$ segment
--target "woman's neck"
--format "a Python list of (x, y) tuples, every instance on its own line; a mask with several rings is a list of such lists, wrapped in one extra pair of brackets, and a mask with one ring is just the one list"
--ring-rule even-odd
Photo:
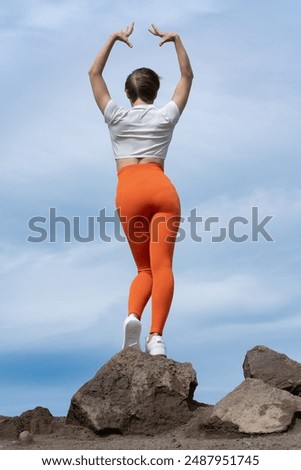
[(136, 98), (138, 99), (133, 102), (131, 102), (131, 103), (133, 107), (139, 105), (151, 105), (154, 103), (152, 102), (146, 102), (141, 99), (142, 98)]

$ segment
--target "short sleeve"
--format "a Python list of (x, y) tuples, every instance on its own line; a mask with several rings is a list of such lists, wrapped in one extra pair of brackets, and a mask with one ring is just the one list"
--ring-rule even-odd
[(125, 112), (125, 110), (121, 107), (112, 99), (111, 98), (107, 104), (104, 111), (104, 116), (105, 122), (109, 125), (116, 123), (120, 119), (122, 118)]
[(176, 103), (172, 100), (168, 103), (162, 108), (161, 109), (166, 119), (170, 121), (173, 125), (174, 126), (176, 125), (180, 117), (180, 111)]

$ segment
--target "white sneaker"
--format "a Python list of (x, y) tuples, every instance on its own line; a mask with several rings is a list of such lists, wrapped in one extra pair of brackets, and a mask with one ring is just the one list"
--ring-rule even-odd
[(146, 340), (146, 353), (150, 354), (151, 355), (161, 355), (166, 357), (166, 347), (163, 340), (161, 336), (157, 335), (153, 335), (150, 341)]
[(130, 347), (135, 347), (139, 349), (140, 351), (140, 343), (139, 345), (141, 330), (141, 323), (138, 319), (134, 314), (129, 314), (131, 315), (128, 315), (124, 322), (123, 328), (124, 332), (124, 338), (122, 348), (123, 349)]

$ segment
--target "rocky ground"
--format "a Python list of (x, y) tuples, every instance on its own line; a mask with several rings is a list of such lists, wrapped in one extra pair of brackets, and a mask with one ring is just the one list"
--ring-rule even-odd
[(189, 363), (180, 363), (161, 357), (151, 357), (131, 348), (119, 353), (100, 369), (94, 377), (80, 388), (72, 398), (67, 417), (53, 417), (48, 409), (40, 407), (27, 411), (16, 417), (0, 416), (0, 449), (90, 450), (207, 450), (301, 450), (301, 365), (286, 356), (263, 346), (257, 346), (248, 352), (243, 365), (245, 380), (214, 406), (195, 402), (192, 395), (198, 383), (195, 372)]
[(111, 435), (104, 437), (97, 436), (93, 432), (83, 428), (64, 424), (65, 418), (56, 418), (57, 422), (57, 429), (51, 434), (37, 434), (32, 437), (33, 440), (29, 442), (21, 442), (17, 439), (0, 439), (0, 449), (13, 450), (29, 449), (36, 450), (148, 450), (156, 449), (161, 450), (205, 450), (209, 449), (224, 450), (294, 450), (301, 449), (301, 420), (297, 420), (293, 428), (286, 432), (267, 435), (238, 436), (225, 435), (213, 436), (209, 437), (204, 435), (197, 438), (192, 438), (186, 437), (186, 431), (188, 426), (184, 425), (170, 432), (157, 436), (129, 435), (125, 436), (115, 435)]

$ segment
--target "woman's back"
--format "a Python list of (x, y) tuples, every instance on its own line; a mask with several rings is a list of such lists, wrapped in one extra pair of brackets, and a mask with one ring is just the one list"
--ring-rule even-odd
[(145, 156), (165, 159), (172, 136), (174, 128), (180, 117), (180, 112), (175, 102), (171, 101), (162, 108), (157, 108), (152, 104), (138, 104), (127, 110), (121, 107), (114, 101), (110, 99), (104, 111), (104, 116), (105, 120), (108, 125), (115, 159), (120, 159), (132, 157), (145, 157)]

